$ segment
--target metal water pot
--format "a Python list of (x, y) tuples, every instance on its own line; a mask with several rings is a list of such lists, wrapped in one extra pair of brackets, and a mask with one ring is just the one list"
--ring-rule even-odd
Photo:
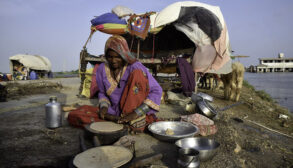
[(57, 102), (57, 97), (55, 96), (51, 96), (49, 100), (49, 103), (45, 105), (46, 114), (45, 123), (47, 128), (57, 128), (61, 126), (62, 126), (62, 122), (61, 107), (60, 103)]

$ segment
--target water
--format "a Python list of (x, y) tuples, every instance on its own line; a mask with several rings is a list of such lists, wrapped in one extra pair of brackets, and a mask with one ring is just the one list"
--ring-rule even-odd
[(293, 112), (293, 73), (250, 73), (246, 72), (244, 76), (244, 79), (254, 86), (256, 90), (263, 90), (269, 94), (270, 94), (273, 99), (277, 101), (280, 105), (285, 107), (289, 109), (292, 114)]

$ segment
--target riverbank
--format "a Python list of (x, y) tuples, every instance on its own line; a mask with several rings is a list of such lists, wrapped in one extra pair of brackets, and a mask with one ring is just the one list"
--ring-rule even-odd
[(250, 84), (254, 86), (255, 90), (259, 90), (257, 91), (263, 90), (269, 94), (271, 95), (271, 97), (281, 105), (287, 108), (291, 111), (291, 114), (293, 114), (293, 84), (292, 86), (293, 80), (293, 73), (277, 73), (279, 72), (271, 73), (252, 73), (246, 72), (244, 76), (245, 80), (247, 80)]
[[(73, 128), (64, 121), (64, 125), (60, 128), (53, 130), (49, 130), (44, 126), (45, 114), (44, 104), (46, 104), (49, 96), (56, 95), (62, 104), (72, 104), (77, 103), (81, 105), (85, 104), (96, 105), (96, 99), (91, 100), (78, 98), (77, 96), (80, 79), (76, 78), (62, 78), (50, 80), (50, 82), (57, 82), (61, 84), (62, 88), (51, 93), (37, 94), (18, 97), (18, 100), (10, 99), (6, 102), (0, 103), (0, 116), (3, 120), (0, 124), (0, 134), (1, 138), (0, 147), (0, 167), (67, 167), (67, 162), (71, 157), (80, 152), (78, 136), (82, 130), (77, 128)], [(216, 140), (221, 144), (215, 157), (211, 160), (201, 163), (201, 168), (252, 167), (289, 167), (293, 166), (293, 127), (292, 116), (288, 119), (279, 119), (280, 114), (289, 115), (288, 110), (273, 102), (267, 100), (248, 85), (244, 85), (242, 91), (240, 99), (245, 103), (220, 113), (219, 118), (215, 123), (218, 129), (217, 133), (208, 137)], [(164, 157), (161, 161), (157, 161), (152, 165), (159, 165), (169, 167), (176, 167), (177, 153), (176, 147), (173, 143), (161, 142), (156, 139), (149, 133), (143, 133), (145, 134), (133, 135), (135, 142), (136, 156), (141, 157), (153, 153), (163, 153)], [(184, 114), (188, 114), (183, 107), (170, 104), (162, 104), (157, 117), (164, 118), (176, 118)], [(199, 91), (204, 92), (214, 97), (214, 105), (220, 108), (234, 103), (223, 99), (223, 89), (217, 89), (213, 91), (201, 89)]]

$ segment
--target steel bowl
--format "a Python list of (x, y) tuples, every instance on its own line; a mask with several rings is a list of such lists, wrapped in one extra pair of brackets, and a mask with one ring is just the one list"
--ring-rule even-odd
[(208, 102), (204, 100), (199, 100), (201, 101), (197, 101), (196, 106), (199, 111), (199, 113), (200, 113), (211, 119), (213, 119), (217, 114), (217, 110), (215, 110), (215, 108), (211, 106)]
[(193, 148), (180, 148), (178, 152), (179, 154), (179, 156), (177, 162), (179, 167), (190, 168), (198, 168), (200, 166), (199, 155), (199, 151), (198, 151)]
[(191, 138), (187, 138), (181, 139), (175, 142), (176, 146), (180, 148), (192, 148), (198, 150), (200, 154), (199, 155), (200, 162), (201, 161), (206, 161), (213, 158), (215, 155), (220, 144), (214, 140), (206, 138), (198, 137), (193, 137)]
[(213, 97), (207, 94), (200, 92), (197, 93), (193, 92), (191, 96), (192, 101), (195, 103), (201, 100), (205, 100), (211, 102), (213, 101)]
[[(160, 140), (165, 141), (173, 142), (179, 139), (190, 137), (192, 137), (197, 134), (198, 134), (199, 130), (197, 126), (193, 125), (192, 123), (175, 121), (158, 121), (160, 122), (155, 122), (151, 124), (148, 126), (148, 130), (152, 133), (154, 137)], [(167, 129), (172, 130), (174, 134), (172, 135), (170, 135), (166, 134)]]

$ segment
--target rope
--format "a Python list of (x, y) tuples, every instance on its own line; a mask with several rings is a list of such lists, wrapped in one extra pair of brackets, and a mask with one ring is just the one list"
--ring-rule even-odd
[(93, 32), (92, 30), (84, 46), (82, 47), (85, 49), (87, 44), (92, 37), (93, 33), (94, 35), (94, 30)]
[(293, 136), (288, 135), (284, 133), (274, 130), (263, 125), (250, 120), (245, 120), (259, 126), (264, 128), (268, 130), (282, 135), (293, 139)]

